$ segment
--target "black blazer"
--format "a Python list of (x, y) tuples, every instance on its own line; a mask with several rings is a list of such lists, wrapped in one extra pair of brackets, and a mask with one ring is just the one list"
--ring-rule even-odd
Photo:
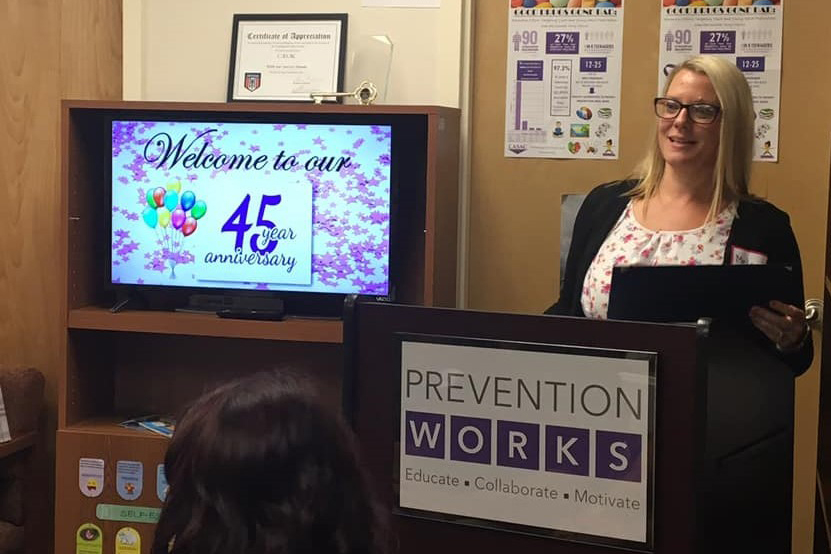
[[(637, 184), (637, 180), (625, 180), (600, 185), (589, 193), (580, 208), (575, 221), (559, 300), (545, 311), (546, 314), (584, 317), (581, 302), (582, 288), (586, 273), (598, 251), (630, 200), (626, 194)], [(802, 287), (802, 266), (798, 246), (787, 214), (767, 201), (752, 196), (739, 201), (737, 212), (726, 244), (724, 264), (730, 264), (736, 248), (767, 255), (767, 263), (792, 266)], [(773, 350), (800, 375), (808, 368), (813, 358), (813, 348), (810, 332), (808, 339), (802, 348), (793, 353), (783, 354)], [(804, 303), (804, 291), (800, 289), (800, 298)]]

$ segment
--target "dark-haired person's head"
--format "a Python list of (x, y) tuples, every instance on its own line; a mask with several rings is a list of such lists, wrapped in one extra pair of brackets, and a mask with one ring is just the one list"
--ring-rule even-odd
[(342, 420), (324, 406), (306, 386), (271, 373), (262, 373), (228, 383), (198, 398), (179, 421), (164, 461), (169, 490), (157, 527), (152, 554), (371, 554), (381, 550), (376, 512), (359, 465), (353, 436)]

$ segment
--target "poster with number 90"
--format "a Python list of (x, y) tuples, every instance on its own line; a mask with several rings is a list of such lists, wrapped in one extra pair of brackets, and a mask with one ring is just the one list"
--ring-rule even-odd
[(779, 101), (780, 95), (783, 0), (661, 0), (662, 7), (658, 94), (662, 94), (666, 79), (676, 65), (693, 55), (713, 55), (728, 58), (744, 74), (752, 92), (756, 119), (754, 127), (754, 161), (774, 161), (778, 160)]

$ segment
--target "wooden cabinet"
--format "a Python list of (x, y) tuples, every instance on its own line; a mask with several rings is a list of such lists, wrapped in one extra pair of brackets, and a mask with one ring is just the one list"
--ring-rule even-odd
[[(121, 428), (118, 423), (129, 417), (144, 414), (177, 414), (189, 401), (217, 383), (255, 371), (273, 369), (301, 374), (315, 380), (332, 406), (340, 405), (343, 362), (343, 322), (332, 319), (289, 318), (279, 322), (221, 319), (213, 315), (129, 309), (111, 314), (116, 294), (109, 285), (111, 124), (113, 118), (151, 118), (177, 113), (196, 121), (221, 115), (247, 119), (264, 113), (302, 115), (321, 121), (350, 121), (367, 114), (391, 124), (398, 137), (393, 150), (397, 157), (398, 204), (397, 232), (390, 247), (399, 275), (396, 299), (409, 304), (455, 306), (458, 187), (459, 114), (457, 109), (411, 106), (363, 106), (251, 103), (220, 104), (64, 101), (62, 108), (61, 179), (63, 225), (60, 240), (61, 263), (66, 279), (64, 302), (65, 342), (59, 346), (65, 363), (59, 381), (59, 421), (56, 462), (56, 554), (75, 553), (77, 528), (88, 522), (102, 528), (104, 553), (114, 554), (116, 533), (123, 527), (132, 527), (140, 533), (142, 554), (150, 551), (153, 524), (100, 518), (113, 505), (124, 506), (127, 514), (162, 506), (156, 492), (156, 471), (163, 458), (168, 440), (152, 433)], [(137, 499), (126, 501), (116, 494), (118, 460), (143, 463), (143, 491)], [(78, 462), (83, 458), (104, 460), (104, 478), (99, 497), (82, 495)]]
[[(822, 340), (821, 345), (822, 359), (819, 381), (819, 405), (817, 451), (817, 466), (815, 496), (814, 542), (814, 553), (826, 554), (831, 552), (831, 324), (822, 321), (824, 316), (820, 315)], [(831, 196), (829, 196), (828, 214), (826, 231), (825, 274), (823, 293), (823, 303), (820, 307), (820, 312), (825, 306), (831, 310)]]

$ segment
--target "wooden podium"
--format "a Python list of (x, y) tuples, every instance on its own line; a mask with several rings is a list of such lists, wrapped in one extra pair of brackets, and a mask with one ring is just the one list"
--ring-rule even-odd
[[(460, 310), (360, 303), (355, 310), (347, 388), (354, 392), (346, 401), (375, 487), (392, 512), (392, 523), (402, 554), (430, 551), (458, 552), (591, 553), (615, 552), (620, 548), (665, 554), (729, 552), (789, 552), (791, 537), (793, 374), (760, 344), (706, 320), (697, 324), (654, 324), (561, 317), (489, 313)], [(479, 367), (499, 362), (505, 349), (576, 352), (591, 355), (597, 351), (624, 358), (649, 354), (656, 362), (652, 377), (654, 425), (643, 442), (650, 481), (644, 488), (644, 541), (614, 540), (612, 532), (597, 536), (587, 532), (609, 512), (585, 510), (581, 521), (571, 521), (572, 529), (563, 529), (553, 516), (546, 527), (523, 525), (509, 509), (502, 521), (480, 517), (484, 504), (493, 503), (497, 513), (501, 502), (517, 512), (523, 508), (509, 489), (476, 496), (453, 512), (441, 512), (441, 498), (454, 500), (431, 488), (417, 511), (401, 504), (404, 461), (399, 462), (402, 447), (409, 454), (411, 436), (401, 421), (412, 422), (412, 413), (403, 414), (403, 381), (409, 386), (420, 381), (403, 375), (402, 352), (414, 351), (409, 343), (489, 347)], [(451, 462), (454, 456), (445, 454), (445, 481), (474, 470), (483, 475), (509, 475), (558, 488), (565, 478), (555, 469), (502, 474), (495, 454), (490, 463)], [(406, 371), (434, 372), (433, 404), (452, 373), (476, 375), (476, 366), (465, 369), (467, 361), (455, 350), (445, 368), (428, 356), (423, 359), (408, 357)], [(447, 420), (465, 412), (464, 380), (458, 380), (445, 397), (458, 396)], [(584, 509), (565, 500), (562, 495), (552, 503), (552, 514)], [(494, 418), (511, 419), (512, 408), (509, 401), (498, 404)], [(500, 368), (504, 376), (523, 375), (523, 362)], [(539, 426), (556, 425), (562, 413), (551, 413)], [(604, 485), (613, 481), (588, 477), (585, 482)], [(558, 380), (558, 365), (551, 365), (550, 380)], [(473, 494), (457, 481), (458, 494)], [(437, 509), (423, 509), (435, 497)], [(448, 432), (447, 449), (455, 438)]]
[[(59, 346), (65, 364), (59, 376), (56, 476), (55, 554), (76, 553), (76, 534), (81, 524), (92, 523), (101, 529), (104, 554), (114, 554), (116, 532), (123, 527), (134, 527), (141, 537), (141, 553), (148, 554), (153, 535), (153, 518), (162, 504), (156, 493), (158, 465), (162, 463), (168, 440), (150, 432), (121, 428), (118, 422), (140, 414), (178, 414), (186, 404), (212, 385), (253, 371), (277, 369), (302, 374), (317, 382), (331, 405), (340, 406), (343, 362), (343, 323), (339, 320), (295, 318), (277, 322), (228, 319), (189, 313), (129, 309), (111, 314), (115, 294), (109, 285), (110, 212), (112, 121), (179, 117), (187, 121), (260, 121), (269, 116), (271, 121), (349, 123), (372, 121), (393, 126), (393, 156), (397, 158), (400, 214), (396, 237), (389, 248), (401, 277), (397, 284), (397, 298), (406, 303), (455, 306), (458, 182), (459, 110), (428, 106), (367, 106), (255, 103), (62, 102), (61, 191), (63, 221), (60, 242), (61, 263), (66, 280), (63, 308), (65, 339)], [(126, 502), (116, 494), (116, 466), (119, 461), (142, 462), (144, 487), (140, 497)], [(103, 460), (103, 486), (99, 496), (82, 495), (79, 465), (81, 459)]]

